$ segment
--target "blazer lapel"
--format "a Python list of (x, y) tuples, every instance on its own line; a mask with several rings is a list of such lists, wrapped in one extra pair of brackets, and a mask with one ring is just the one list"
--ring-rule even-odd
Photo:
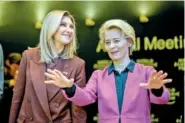
[[(130, 72), (129, 70), (125, 86), (124, 94), (123, 99), (122, 111), (120, 112), (123, 114), (129, 113), (132, 108), (134, 108), (135, 104), (134, 105), (132, 101), (133, 99), (134, 97), (135, 99), (135, 94), (139, 93), (135, 91), (138, 91), (134, 89), (136, 89), (135, 86), (140, 86), (135, 82), (137, 82), (140, 75), (136, 70), (136, 66), (137, 68), (136, 64), (135, 67), (133, 71), (134, 72)], [(136, 101), (135, 103), (137, 103)]]
[[(59, 62), (61, 63), (58, 63), (61, 67), (54, 68), (62, 72), (63, 76), (64, 75), (69, 79), (70, 76), (72, 71), (72, 69), (71, 67), (70, 69), (68, 64), (70, 63), (66, 62), (69, 60), (61, 59)], [(49, 101), (53, 99), (56, 94), (62, 89), (54, 85), (50, 85), (50, 87), (52, 90), (51, 89), (50, 94)]]
[(108, 73), (106, 79), (105, 78), (107, 84), (108, 81), (109, 82), (108, 85), (109, 83), (108, 87), (110, 88), (106, 88), (109, 90), (107, 92), (112, 95), (111, 98), (113, 99), (110, 100), (112, 104), (112, 106), (113, 104), (115, 108), (115, 112), (118, 113), (119, 113), (118, 104), (118, 100), (116, 90), (116, 83), (114, 73), (113, 71), (112, 73), (108, 75)]
[(70, 77), (72, 70), (73, 69), (69, 67), (69, 63), (68, 60), (65, 60), (64, 62), (64, 66), (62, 70), (63, 75), (65, 75), (69, 80), (70, 78), (68, 77)]
[(46, 68), (45, 64), (43, 63), (36, 62), (31, 60), (30, 63), (30, 70), (31, 76), (33, 83), (34, 88), (37, 96), (42, 107), (44, 111), (48, 117), (50, 120), (51, 118), (51, 117), (48, 101), (47, 95), (46, 84), (44, 83), (45, 77), (44, 73)]

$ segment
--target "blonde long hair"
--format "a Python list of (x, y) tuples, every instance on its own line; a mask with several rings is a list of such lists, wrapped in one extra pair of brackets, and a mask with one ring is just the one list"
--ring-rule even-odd
[(61, 55), (60, 56), (61, 57), (65, 59), (67, 59), (74, 58), (72, 57), (76, 54), (77, 46), (76, 30), (75, 21), (72, 15), (67, 11), (57, 10), (53, 10), (55, 11), (51, 11), (45, 18), (43, 22), (43, 23), (40, 34), (40, 40), (37, 48), (41, 49), (40, 50), (41, 60), (40, 62), (44, 62), (48, 63), (50, 62), (54, 59), (58, 57), (59, 57), (56, 51), (57, 51), (55, 46), (54, 43), (53, 36), (55, 32), (56, 32), (60, 25), (61, 21), (64, 16), (69, 16), (72, 21), (74, 25), (74, 35), (72, 41), (68, 44), (64, 46), (64, 50), (63, 50)]

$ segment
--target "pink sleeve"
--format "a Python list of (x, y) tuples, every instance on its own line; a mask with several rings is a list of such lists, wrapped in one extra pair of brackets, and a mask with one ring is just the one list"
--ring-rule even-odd
[(90, 78), (86, 86), (84, 87), (86, 88), (81, 89), (83, 88), (77, 87), (79, 86), (75, 84), (76, 88), (75, 93), (73, 97), (69, 98), (64, 90), (63, 91), (64, 96), (69, 100), (76, 104), (76, 105), (83, 106), (90, 104), (95, 102), (97, 98), (97, 77), (98, 71), (95, 71)]
[[(165, 104), (169, 101), (170, 97), (170, 94), (168, 89), (164, 86), (163, 87), (163, 92), (161, 96), (159, 97), (155, 96), (152, 92), (153, 91), (149, 90), (150, 102), (156, 104)], [(149, 78), (152, 73), (155, 69), (152, 67), (147, 67), (146, 70), (146, 80), (148, 81)]]

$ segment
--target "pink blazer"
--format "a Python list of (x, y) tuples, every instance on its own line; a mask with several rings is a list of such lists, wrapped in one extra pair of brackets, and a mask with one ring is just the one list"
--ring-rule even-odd
[(141, 64), (136, 63), (133, 72), (129, 71), (128, 76), (126, 82), (124, 93), (122, 109), (121, 114), (119, 113), (118, 106), (117, 98), (115, 80), (113, 71), (112, 73), (108, 75), (108, 67), (107, 67), (103, 70), (98, 70), (94, 71), (85, 88), (82, 89), (77, 86), (76, 85), (76, 90), (74, 95), (72, 98), (68, 98), (64, 90), (63, 92), (66, 98), (71, 101), (80, 106), (88, 105), (89, 104), (94, 103), (97, 99), (98, 101), (98, 118), (99, 123), (118, 123), (120, 117), (122, 123), (150, 123), (150, 103), (160, 104), (164, 104), (168, 102), (170, 97), (168, 89), (165, 87), (163, 87), (163, 93), (161, 97), (156, 97), (156, 96), (152, 94), (151, 90), (147, 90), (140, 87), (138, 86), (142, 82), (147, 82), (148, 79), (150, 75), (154, 69), (153, 67), (145, 66)]

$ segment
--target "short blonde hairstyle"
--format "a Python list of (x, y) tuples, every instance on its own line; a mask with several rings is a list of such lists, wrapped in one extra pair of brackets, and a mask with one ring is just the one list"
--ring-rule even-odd
[(132, 43), (132, 47), (134, 46), (136, 37), (135, 36), (135, 32), (132, 26), (125, 21), (120, 19), (112, 19), (107, 21), (103, 24), (102, 25), (99, 30), (99, 36), (100, 40), (103, 44), (104, 40), (105, 37), (104, 36), (105, 31), (113, 28), (117, 28), (121, 30), (123, 36), (128, 39), (129, 38), (131, 39)]
[[(61, 58), (67, 59), (74, 58), (72, 57), (76, 54), (77, 46), (76, 29), (75, 21), (72, 15), (67, 11), (57, 10), (53, 10), (55, 11), (51, 11), (45, 18), (43, 22), (43, 23), (40, 34), (40, 40), (38, 46), (39, 49), (40, 47), (41, 61), (39, 62), (44, 62), (48, 63), (52, 61), (54, 59), (58, 57), (63, 57)], [(59, 27), (61, 23), (61, 21), (64, 16), (68, 16), (72, 21), (74, 25), (74, 35), (72, 41), (68, 44), (64, 46), (64, 50), (62, 52), (60, 56), (58, 54), (56, 48), (54, 44), (54, 41), (53, 36), (55, 32), (56, 32)]]

